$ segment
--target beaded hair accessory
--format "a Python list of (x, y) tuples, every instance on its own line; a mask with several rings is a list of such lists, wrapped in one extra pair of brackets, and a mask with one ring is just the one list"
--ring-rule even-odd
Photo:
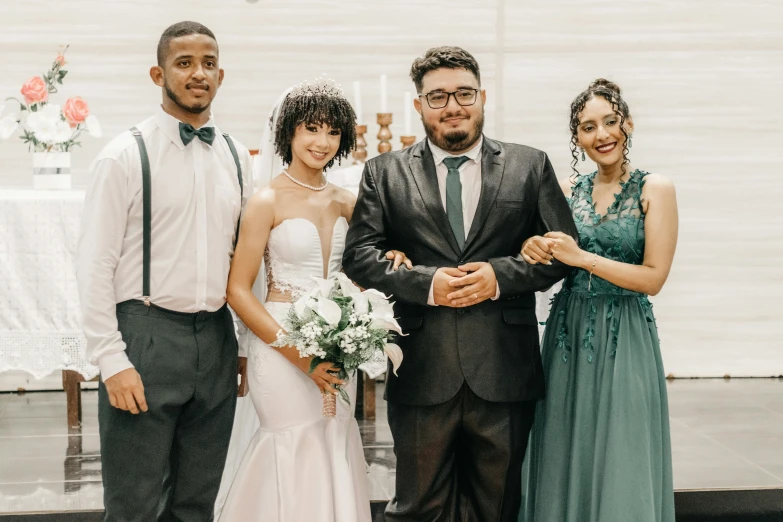
[(304, 82), (294, 86), (289, 95), (290, 98), (320, 95), (334, 97), (344, 97), (344, 92), (340, 85), (333, 80), (325, 77), (321, 77), (312, 82)]

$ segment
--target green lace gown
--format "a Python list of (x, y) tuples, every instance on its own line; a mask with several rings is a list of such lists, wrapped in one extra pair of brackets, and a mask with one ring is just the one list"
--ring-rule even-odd
[[(542, 355), (547, 388), (547, 397), (538, 404), (523, 475), (523, 503), (519, 521), (530, 522), (675, 522), (667, 394), (656, 326), (651, 305), (646, 295), (620, 288), (595, 276), (589, 281), (589, 271), (575, 268), (553, 300), (542, 343)], [(578, 230), (580, 248), (623, 263), (642, 264), (645, 241), (641, 194), (647, 172), (635, 170), (603, 217), (597, 214), (592, 199), (594, 173), (578, 177), (569, 201)]]

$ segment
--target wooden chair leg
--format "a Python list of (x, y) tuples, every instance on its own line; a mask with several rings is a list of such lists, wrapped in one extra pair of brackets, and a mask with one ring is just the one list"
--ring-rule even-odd
[(80, 390), (80, 383), (84, 379), (78, 372), (70, 370), (63, 370), (62, 374), (63, 380), (63, 388), (66, 394), (67, 408), (67, 420), (69, 428), (77, 428), (81, 426), (82, 414), (82, 408)]
[(363, 381), (363, 411), (365, 420), (376, 420), (376, 384), (375, 379), (368, 378), (365, 374)]
[(357, 379), (357, 383), (356, 402), (354, 410), (354, 418), (358, 420), (363, 420), (364, 411), (363, 408), (364, 401), (363, 400), (363, 383), (366, 378), (366, 376), (363, 371), (357, 369), (356, 375)]

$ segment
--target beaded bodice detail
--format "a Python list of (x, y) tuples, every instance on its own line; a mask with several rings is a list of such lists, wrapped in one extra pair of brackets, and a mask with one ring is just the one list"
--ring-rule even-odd
[[(597, 172), (578, 177), (573, 187), (569, 203), (578, 232), (580, 249), (620, 262), (639, 265), (643, 262), (645, 241), (644, 228), (645, 215), (643, 211), (641, 196), (645, 177), (648, 173), (640, 170), (634, 170), (627, 181), (621, 183), (621, 190), (616, 194), (613, 202), (602, 216), (597, 213), (592, 197), (593, 185)], [(642, 294), (621, 288), (593, 275), (590, 291), (595, 294), (638, 295)], [(588, 292), (589, 272), (584, 270), (574, 270), (564, 283), (564, 288), (577, 292)]]
[(324, 268), (324, 254), (318, 230), (315, 224), (304, 218), (294, 218), (285, 220), (271, 230), (265, 254), (268, 286), (289, 295), (295, 299), (313, 289), (317, 284), (313, 278), (331, 277), (342, 269), (342, 260), (348, 224), (344, 217), (339, 217), (333, 226), (330, 243), (330, 251)]

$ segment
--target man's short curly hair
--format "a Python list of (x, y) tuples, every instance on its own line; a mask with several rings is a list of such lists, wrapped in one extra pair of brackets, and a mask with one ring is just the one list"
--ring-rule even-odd
[(341, 139), (337, 154), (326, 164), (325, 169), (331, 168), (336, 160), (339, 164), (343, 158), (347, 158), (356, 145), (356, 115), (351, 105), (345, 97), (325, 94), (317, 94), (306, 96), (293, 96), (289, 94), (281, 105), (275, 130), (275, 150), (285, 165), (290, 165), (293, 159), (291, 144), (297, 128), (302, 124), (320, 125), (325, 124), (341, 131)]
[(423, 93), (422, 92), (423, 77), (428, 73), (435, 70), (443, 68), (454, 69), (465, 69), (472, 73), (476, 78), (480, 87), (481, 83), (479, 65), (473, 56), (462, 48), (451, 46), (443, 46), (429, 49), (423, 57), (416, 58), (411, 66), (410, 76), (414, 83), (419, 94)]

